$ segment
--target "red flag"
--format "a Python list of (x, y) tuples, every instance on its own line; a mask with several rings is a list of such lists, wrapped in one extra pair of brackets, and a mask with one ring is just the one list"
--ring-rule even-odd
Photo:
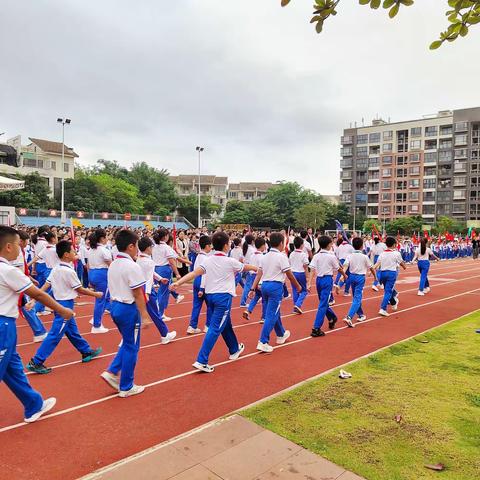
[(372, 224), (372, 237), (377, 236), (379, 238), (381, 238), (381, 236), (375, 224)]
[(418, 243), (418, 238), (417, 240), (416, 232), (414, 232), (412, 239), (412, 241), (413, 245), (417, 245)]
[(290, 227), (289, 225), (287, 232), (285, 242), (285, 252), (287, 256), (288, 256), (290, 252), (289, 249), (289, 243), (290, 231)]
[(177, 235), (176, 224), (174, 223), (172, 231), (173, 241), (173, 247), (176, 253), (177, 252), (178, 254), (177, 249), (177, 244), (176, 239), (177, 241)]
[(397, 250), (400, 250), (400, 237), (399, 230), (397, 230), (397, 239), (396, 237), (397, 243)]
[(427, 230), (425, 230), (424, 233), (424, 238), (428, 240), (430, 240), (430, 238)]

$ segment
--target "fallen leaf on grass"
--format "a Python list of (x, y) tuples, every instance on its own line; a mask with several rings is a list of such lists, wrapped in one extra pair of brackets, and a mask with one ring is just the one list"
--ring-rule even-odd
[(417, 338), (414, 338), (414, 340), (420, 343), (426, 344), (429, 343), (429, 340)]
[(397, 423), (400, 423), (402, 420), (402, 415), (398, 414), (394, 416), (394, 418)]
[(445, 466), (443, 464), (439, 463), (438, 464), (432, 465), (425, 465), (425, 468), (436, 471), (441, 471), (445, 470)]

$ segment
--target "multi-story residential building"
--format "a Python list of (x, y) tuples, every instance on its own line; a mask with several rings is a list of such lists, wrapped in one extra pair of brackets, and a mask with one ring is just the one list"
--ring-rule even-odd
[(371, 126), (345, 129), (341, 141), (341, 200), (348, 205), (352, 214), (359, 213), (384, 221), (404, 216), (422, 215), (426, 223), (433, 223), (438, 216), (447, 215), (462, 221), (471, 220), (480, 220), (480, 108), (469, 108), (452, 111), (441, 111), (436, 115), (403, 122), (389, 123), (382, 120), (374, 120)]
[[(228, 177), (219, 177), (212, 175), (200, 175), (200, 189), (201, 195), (210, 196), (212, 203), (220, 205), (224, 209), (227, 199)], [(198, 175), (179, 175), (177, 176), (170, 176), (170, 178), (176, 187), (177, 194), (180, 196), (197, 195), (198, 193)]]
[(233, 183), (229, 184), (228, 189), (228, 200), (251, 201), (261, 199), (265, 197), (267, 190), (273, 187), (274, 183), (262, 182), (242, 182), (238, 183)]
[(1, 145), (0, 152), (0, 172), (14, 174), (20, 174), (24, 175), (34, 172), (38, 172), (40, 176), (47, 180), (52, 193), (58, 199), (61, 193), (61, 181), (63, 175), (66, 178), (73, 178), (74, 174), (74, 164), (75, 160), (78, 156), (73, 149), (65, 146), (64, 155), (64, 161), (62, 167), (62, 143), (33, 138), (29, 138), (30, 143), (24, 146), (21, 145), (21, 137), (18, 136), (6, 141), (6, 144)]

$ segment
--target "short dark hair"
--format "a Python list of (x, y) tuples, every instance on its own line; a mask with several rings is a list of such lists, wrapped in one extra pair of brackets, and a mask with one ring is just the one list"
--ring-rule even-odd
[(396, 239), (394, 237), (388, 236), (385, 242), (385, 243), (388, 248), (394, 247), (396, 243)]
[(298, 249), (304, 244), (304, 241), (302, 237), (298, 237), (298, 236), (294, 238), (294, 246), (297, 250)]
[(62, 240), (56, 244), (56, 252), (59, 258), (62, 259), (65, 254), (70, 252), (72, 248), (72, 244), (70, 241), (66, 240)]
[(162, 241), (165, 241), (165, 237), (166, 239), (169, 235), (169, 232), (164, 228), (159, 228), (155, 234), (153, 235), (153, 239), (156, 244), (159, 244), (161, 240)]
[(206, 235), (204, 235), (200, 237), (199, 241), (199, 245), (202, 250), (207, 246), (212, 244), (212, 241), (210, 237)]
[(47, 242), (49, 242), (53, 239), (56, 238), (56, 234), (50, 231), (49, 231), (45, 233), (44, 237)]
[(374, 240), (375, 245), (377, 245), (379, 243), (380, 239), (377, 237), (375, 237)]
[(0, 225), (0, 249), (2, 249), (7, 245), (5, 244), (13, 242), (15, 238), (18, 234), (17, 230), (11, 227), (5, 226)]
[(152, 246), (153, 246), (153, 242), (150, 237), (145, 236), (141, 238), (140, 238), (138, 242), (138, 249), (141, 251), (139, 252), (143, 252), (148, 248)]
[(48, 225), (41, 225), (37, 230), (37, 234), (38, 236), (42, 236), (47, 232), (50, 230)]
[(304, 239), (306, 238), (308, 234), (306, 230), (302, 230), (300, 233), (300, 237)]
[(352, 241), (352, 245), (355, 250), (361, 250), (363, 246), (363, 239), (360, 237), (355, 237)]
[(233, 239), (233, 242), (234, 246), (238, 246), (241, 245), (241, 239), (238, 237), (237, 237)]
[(329, 236), (323, 235), (319, 237), (318, 242), (321, 249), (326, 249), (332, 242), (332, 238)]
[(257, 237), (254, 243), (256, 248), (258, 249), (264, 245), (265, 245), (266, 242), (264, 238), (262, 237)]
[(224, 232), (220, 231), (213, 234), (211, 241), (213, 246), (214, 250), (218, 251), (222, 251), (224, 247), (224, 246), (229, 244), (229, 239), (228, 235)]
[(278, 232), (273, 232), (270, 236), (270, 241), (271, 247), (276, 248), (278, 247), (283, 243), (285, 239), (284, 235)]
[(126, 229), (122, 229), (116, 234), (115, 239), (115, 243), (117, 247), (119, 252), (123, 252), (127, 249), (129, 245), (138, 243), (138, 238), (137, 234), (131, 231)]
[(30, 238), (28, 234), (24, 231), (22, 230), (18, 230), (17, 232), (20, 237), (21, 240), (28, 240)]

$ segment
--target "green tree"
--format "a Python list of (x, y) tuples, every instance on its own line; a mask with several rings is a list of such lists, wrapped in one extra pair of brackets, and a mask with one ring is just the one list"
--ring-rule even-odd
[(225, 213), (222, 219), (221, 223), (228, 224), (249, 224), (249, 215), (245, 203), (237, 200), (230, 200), (226, 205)]
[[(450, 8), (445, 13), (449, 21), (449, 25), (445, 31), (440, 33), (440, 39), (433, 42), (429, 47), (433, 50), (439, 48), (445, 41), (452, 42), (456, 40), (459, 36), (464, 37), (469, 33), (469, 28), (474, 25), (480, 23), (480, 0), (448, 0), (448, 5)], [(337, 14), (337, 10), (340, 0), (315, 0), (313, 16), (310, 23), (315, 23), (317, 33), (321, 32), (326, 19)], [(398, 13), (401, 6), (410, 6), (414, 4), (414, 0), (382, 0), (364, 0), (359, 0), (360, 5), (368, 5), (375, 10), (381, 6), (388, 11), (389, 18), (394, 18)], [(286, 7), (292, 0), (281, 0), (281, 5)], [(446, 7), (438, 0), (435, 1), (443, 11)]]
[(139, 193), (137, 187), (122, 179), (113, 177), (104, 173), (97, 175), (91, 177), (95, 183), (100, 194), (97, 206), (100, 211), (107, 211), (121, 213), (125, 212), (136, 213), (143, 213), (143, 202), (139, 197)]
[(74, 179), (65, 179), (65, 204), (66, 210), (75, 211), (82, 211), (90, 213), (102, 210), (98, 206), (102, 201), (100, 197), (101, 194), (96, 184), (91, 175), (81, 169), (76, 169)]
[(254, 227), (264, 227), (279, 228), (283, 226), (283, 221), (282, 217), (278, 215), (278, 211), (276, 205), (271, 201), (264, 199), (260, 199), (248, 203), (247, 210), (248, 214), (249, 224)]
[(338, 220), (342, 224), (348, 224), (349, 226), (353, 226), (352, 222), (352, 218), (349, 212), (347, 205), (342, 203), (338, 204), (328, 203), (326, 203), (327, 215), (325, 229), (330, 230), (336, 230), (335, 220)]
[(129, 182), (137, 187), (140, 195), (143, 200), (144, 210), (150, 213), (163, 216), (168, 214), (174, 210), (178, 201), (173, 182), (170, 179), (166, 170), (159, 170), (150, 166), (144, 162), (134, 163), (131, 169), (129, 170), (126, 178)]
[(308, 203), (302, 206), (296, 211), (295, 218), (295, 227), (300, 228), (306, 228), (310, 227), (314, 229), (314, 231), (324, 226), (327, 218), (327, 208), (324, 202), (319, 203)]
[(96, 174), (105, 174), (122, 179), (128, 181), (129, 172), (127, 168), (123, 167), (116, 161), (112, 161), (103, 159), (99, 159), (95, 166), (91, 167), (90, 172)]
[(0, 205), (9, 206), (33, 209), (47, 209), (54, 206), (53, 200), (50, 196), (50, 189), (48, 184), (48, 180), (40, 176), (37, 171), (26, 175), (5, 175), (5, 176), (19, 180), (23, 180), (25, 183), (25, 188), (20, 190), (16, 190), (0, 192)]
[(399, 218), (387, 223), (386, 230), (389, 235), (395, 235), (398, 233), (402, 235), (411, 235), (415, 232), (421, 231), (423, 223), (422, 217), (418, 216), (413, 217), (403, 217)]
[(373, 229), (374, 226), (381, 235), (382, 231), (382, 228), (381, 223), (374, 219), (368, 219), (366, 220), (365, 220), (362, 227), (362, 231), (367, 234), (371, 234), (374, 230)]
[[(198, 197), (195, 195), (187, 195), (179, 198), (177, 208), (179, 215), (183, 216), (189, 220), (193, 224), (197, 225), (198, 207)], [(201, 196), (201, 214), (202, 218), (210, 217), (214, 213), (219, 213), (221, 209), (221, 205), (214, 204), (211, 202), (211, 198), (208, 196)]]
[(459, 233), (466, 229), (466, 225), (450, 217), (444, 216), (440, 216), (437, 220), (434, 229), (435, 233), (442, 235), (446, 232), (453, 233)]

